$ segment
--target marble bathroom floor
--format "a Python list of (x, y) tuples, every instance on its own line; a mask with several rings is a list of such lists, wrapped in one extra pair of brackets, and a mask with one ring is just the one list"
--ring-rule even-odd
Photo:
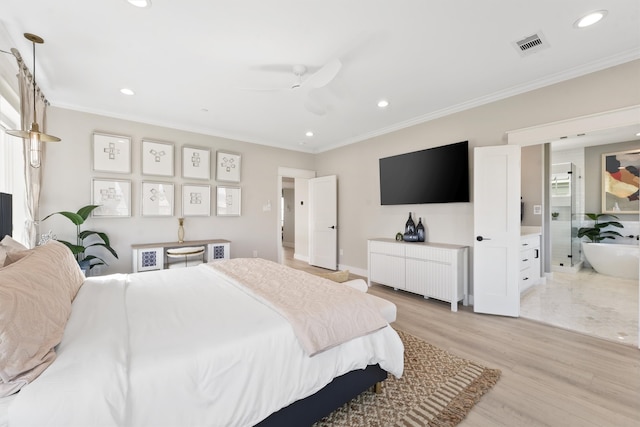
[(635, 280), (621, 279), (599, 274), (590, 269), (585, 268), (576, 273), (553, 272), (553, 278), (545, 284), (532, 287), (523, 293), (521, 300), (521, 317), (535, 320), (563, 328), (576, 331), (638, 347), (638, 312), (639, 308), (638, 295), (639, 282)]

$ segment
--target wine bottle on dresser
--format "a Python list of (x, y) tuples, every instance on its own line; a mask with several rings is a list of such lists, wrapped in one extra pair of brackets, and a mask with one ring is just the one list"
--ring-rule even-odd
[(405, 228), (405, 234), (410, 235), (415, 234), (416, 230), (415, 228), (415, 224), (413, 220), (410, 211), (409, 216), (409, 217), (406, 223)]
[(418, 225), (416, 227), (416, 232), (418, 236), (418, 241), (420, 242), (424, 242), (425, 240), (425, 229), (423, 225), (420, 216)]

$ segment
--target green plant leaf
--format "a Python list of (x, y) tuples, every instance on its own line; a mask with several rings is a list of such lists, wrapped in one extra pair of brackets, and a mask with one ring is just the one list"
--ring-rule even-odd
[(103, 247), (109, 251), (116, 259), (118, 259), (118, 255), (117, 254), (113, 248), (103, 243), (94, 243), (89, 245), (85, 248), (89, 249), (87, 248), (98, 246)]
[(74, 244), (67, 241), (59, 240), (57, 240), (61, 243), (62, 243), (70, 249), (73, 254), (77, 256), (77, 255), (82, 253), (86, 250), (84, 246)]
[(77, 214), (83, 218), (83, 221), (86, 220), (93, 210), (94, 210), (100, 206), (98, 205), (88, 205), (83, 207), (78, 210)]
[[(103, 265), (109, 265), (101, 258), (93, 255), (89, 255), (84, 258), (84, 260), (89, 262), (89, 266), (91, 270), (94, 266)], [(97, 262), (93, 263), (90, 262), (95, 260), (97, 260)]]
[(84, 218), (78, 214), (76, 213), (65, 211), (60, 211), (62, 212), (57, 212), (47, 215), (44, 219), (43, 217), (43, 221), (54, 215), (58, 214), (64, 216), (70, 220), (73, 224), (78, 225), (83, 224), (84, 222)]

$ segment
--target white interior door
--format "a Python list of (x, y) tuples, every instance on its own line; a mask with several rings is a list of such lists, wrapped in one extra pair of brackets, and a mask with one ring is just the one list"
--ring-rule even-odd
[(474, 148), (474, 231), (476, 238), (474, 242), (474, 312), (518, 317), (520, 310), (519, 274), (520, 208), (520, 189), (521, 185), (520, 146), (514, 145), (479, 147)]
[(309, 264), (321, 267), (332, 270), (337, 270), (337, 178), (335, 175), (309, 179), (310, 228)]

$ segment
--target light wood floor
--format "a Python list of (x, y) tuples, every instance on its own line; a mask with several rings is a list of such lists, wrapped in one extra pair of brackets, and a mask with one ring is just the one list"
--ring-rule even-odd
[[(454, 354), (502, 371), (501, 379), (491, 391), (484, 396), (460, 425), (464, 427), (475, 426), (599, 426), (640, 426), (640, 349), (549, 326), (529, 320), (475, 314), (470, 307), (460, 307), (457, 313), (451, 312), (448, 304), (374, 284), (368, 292), (394, 302), (398, 308), (397, 320), (392, 326), (419, 337)], [(311, 272), (325, 271), (285, 257), (287, 265)]]

